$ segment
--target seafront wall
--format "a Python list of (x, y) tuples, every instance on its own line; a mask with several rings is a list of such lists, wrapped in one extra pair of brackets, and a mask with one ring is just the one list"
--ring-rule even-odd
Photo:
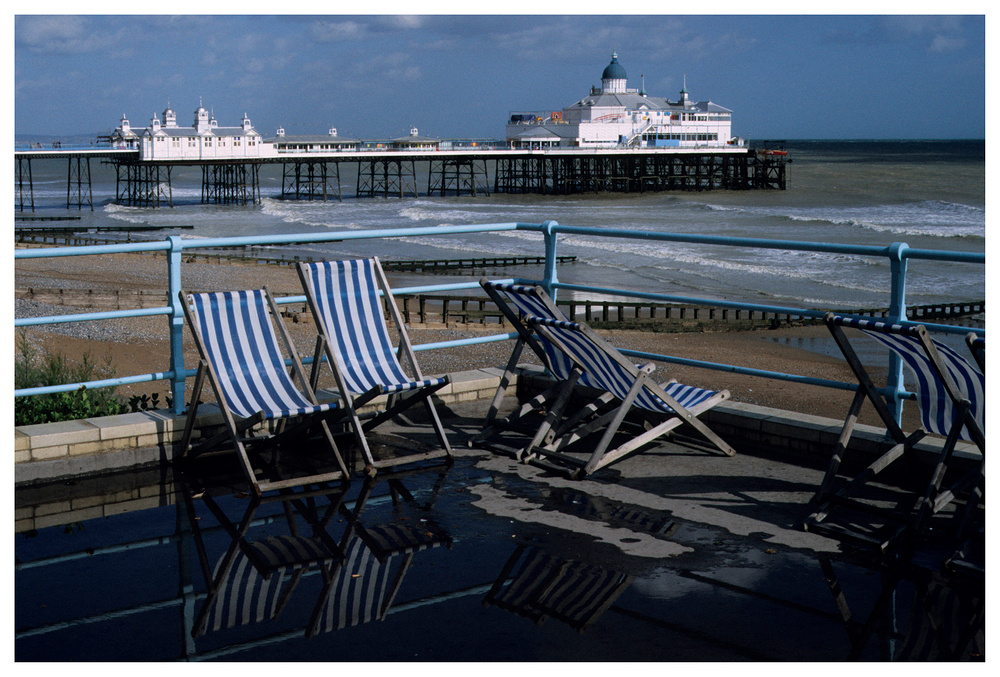
[[(185, 419), (165, 409), (89, 419), (15, 427), (15, 486), (28, 486), (146, 468), (164, 467), (178, 457)], [(704, 413), (701, 418), (741, 453), (778, 454), (806, 465), (824, 465), (840, 434), (843, 421), (729, 400)], [(443, 408), (462, 411), (480, 421), (501, 380), (502, 369), (487, 368), (451, 374), (452, 383), (439, 391), (437, 399)], [(521, 398), (530, 397), (551, 385), (551, 379), (538, 366), (522, 365), (509, 384), (507, 394)], [(891, 447), (883, 429), (859, 424), (851, 440), (851, 449), (873, 459)], [(194, 438), (214, 434), (223, 428), (218, 407), (210, 403), (200, 406), (195, 428)], [(918, 445), (918, 451), (931, 457), (938, 452), (943, 439), (927, 438)], [(979, 454), (972, 444), (958, 443), (957, 458), (976, 459)], [(36, 528), (47, 525), (43, 515), (20, 515)], [(336, 400), (336, 393), (320, 390), (321, 401)], [(368, 409), (377, 408), (380, 403), (377, 399)], [(122, 500), (139, 500), (139, 496), (129, 496)]]

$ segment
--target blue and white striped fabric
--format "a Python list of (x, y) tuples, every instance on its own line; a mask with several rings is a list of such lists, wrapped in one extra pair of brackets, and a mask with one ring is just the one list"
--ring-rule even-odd
[[(319, 539), (282, 535), (248, 543), (270, 573), (266, 578), (253, 566), (249, 559), (242, 551), (238, 551), (226, 577), (220, 584), (218, 594), (213, 603), (209, 623), (212, 630), (235, 627), (262, 621), (274, 617), (285, 586), (287, 575), (297, 568), (320, 562), (328, 562), (333, 558)], [(216, 566), (216, 576), (224, 560), (220, 560)]]
[[(922, 424), (928, 431), (942, 435), (949, 435), (955, 416), (955, 407), (919, 340), (910, 335), (910, 330), (903, 326), (865, 320), (837, 317), (836, 321), (841, 324), (859, 329), (898, 354), (916, 377)], [(934, 341), (944, 369), (949, 373), (963, 397), (970, 401), (972, 415), (984, 431), (985, 377), (971, 363), (958, 353), (942, 343)], [(972, 441), (967, 429), (963, 424), (960, 438), (964, 440)]]
[[(568, 321), (567, 317), (561, 312), (555, 312), (539, 297), (536, 288), (531, 286), (499, 283), (489, 283), (490, 287), (500, 292), (507, 301), (525, 317), (534, 317), (562, 321)], [(542, 337), (538, 337), (547, 356), (553, 372), (556, 377), (562, 380), (566, 380), (574, 366), (572, 360), (564, 353)], [(594, 387), (601, 387), (591, 381), (585, 372), (578, 381), (583, 385)]]
[(439, 384), (445, 380), (440, 378), (412, 381), (404, 372), (396, 357), (384, 316), (382, 303), (379, 297), (374, 260), (354, 260), (315, 263), (304, 266), (308, 273), (309, 288), (307, 292), (312, 295), (318, 316), (316, 321), (321, 324), (334, 352), (339, 356), (341, 369), (349, 391), (356, 394), (364, 393), (376, 386), (382, 386), (385, 393), (397, 393)]
[(270, 318), (268, 303), (263, 289), (242, 291), (190, 294), (198, 327), (227, 406), (235, 415), (245, 418), (262, 411), (268, 419), (325, 412), (336, 404), (314, 405), (298, 390), (287, 371)]
[[(583, 367), (590, 383), (599, 388), (610, 392), (618, 398), (624, 400), (636, 379), (636, 374), (628, 369), (611, 355), (606, 347), (598, 345), (577, 329), (578, 324), (567, 321), (550, 320), (543, 318), (528, 318), (530, 323), (542, 324), (559, 341), (565, 346), (567, 354), (577, 363)], [(681, 406), (689, 410), (714, 396), (717, 392), (673, 382), (662, 389)], [(636, 397), (635, 405), (645, 410), (670, 414), (674, 413), (671, 407), (647, 388), (642, 388)]]

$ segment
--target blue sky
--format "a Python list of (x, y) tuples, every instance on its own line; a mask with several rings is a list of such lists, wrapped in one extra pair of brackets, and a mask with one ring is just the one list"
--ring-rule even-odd
[(14, 17), (15, 134), (101, 134), (114, 128), (123, 113), (140, 128), (170, 103), (182, 125), (190, 125), (200, 100), (224, 126), (237, 124), (245, 112), (266, 137), (281, 125), (288, 134), (318, 134), (335, 125), (343, 136), (368, 139), (402, 136), (415, 124), (424, 135), (448, 138), (501, 138), (511, 110), (557, 110), (580, 99), (596, 84), (614, 49), (629, 75), (629, 87), (644, 85), (649, 94), (676, 98), (685, 78), (692, 99), (712, 101), (733, 110), (733, 133), (750, 139), (865, 138), (985, 138), (985, 16), (709, 15), (554, 15), (283, 16), (49, 15)]

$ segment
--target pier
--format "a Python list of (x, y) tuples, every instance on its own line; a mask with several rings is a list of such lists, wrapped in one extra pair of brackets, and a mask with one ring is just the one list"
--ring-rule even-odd
[[(172, 169), (179, 166), (201, 167), (201, 204), (242, 205), (261, 203), (260, 172), (264, 165), (281, 165), (282, 187), (279, 198), (295, 200), (344, 200), (343, 176), (355, 177), (354, 198), (403, 198), (423, 195), (487, 197), (494, 193), (519, 194), (641, 193), (655, 191), (753, 190), (785, 190), (788, 156), (769, 148), (715, 148), (511, 149), (500, 144), (455, 147), (458, 142), (442, 142), (436, 148), (407, 150), (354, 149), (319, 152), (285, 152), (275, 157), (206, 159), (142, 160), (138, 150), (92, 147), (85, 149), (15, 149), (17, 211), (35, 211), (32, 162), (68, 161), (66, 208), (93, 209), (90, 167), (92, 158), (114, 166), (116, 178), (115, 202), (130, 207), (174, 207)], [(418, 177), (426, 177), (426, 186), (418, 185)]]

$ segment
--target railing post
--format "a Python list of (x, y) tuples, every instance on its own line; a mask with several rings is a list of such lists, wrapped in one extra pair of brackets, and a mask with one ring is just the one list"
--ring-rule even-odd
[[(907, 266), (907, 260), (904, 256), (904, 251), (909, 248), (907, 244), (897, 242), (889, 246), (889, 255), (891, 274), (891, 293), (887, 319), (891, 324), (896, 324), (907, 319), (905, 298)], [(903, 406), (902, 394), (905, 390), (904, 384), (902, 360), (894, 351), (890, 351), (887, 380), (887, 386), (892, 393), (892, 400), (890, 404), (897, 424), (901, 423)]]
[(181, 263), (183, 251), (183, 239), (179, 236), (169, 236), (170, 248), (168, 252), (168, 301), (172, 311), (170, 317), (170, 368), (173, 373), (172, 384), (173, 410), (175, 414), (182, 414), (185, 408), (185, 377), (186, 371), (184, 362), (183, 341), (184, 313), (179, 294), (182, 288), (181, 279)]
[(557, 257), (556, 246), (557, 234), (553, 231), (553, 227), (558, 225), (556, 221), (552, 220), (547, 220), (541, 225), (544, 229), (544, 240), (545, 252), (544, 275), (542, 285), (548, 295), (555, 301), (556, 299), (556, 291), (552, 285), (558, 282), (557, 267)]

